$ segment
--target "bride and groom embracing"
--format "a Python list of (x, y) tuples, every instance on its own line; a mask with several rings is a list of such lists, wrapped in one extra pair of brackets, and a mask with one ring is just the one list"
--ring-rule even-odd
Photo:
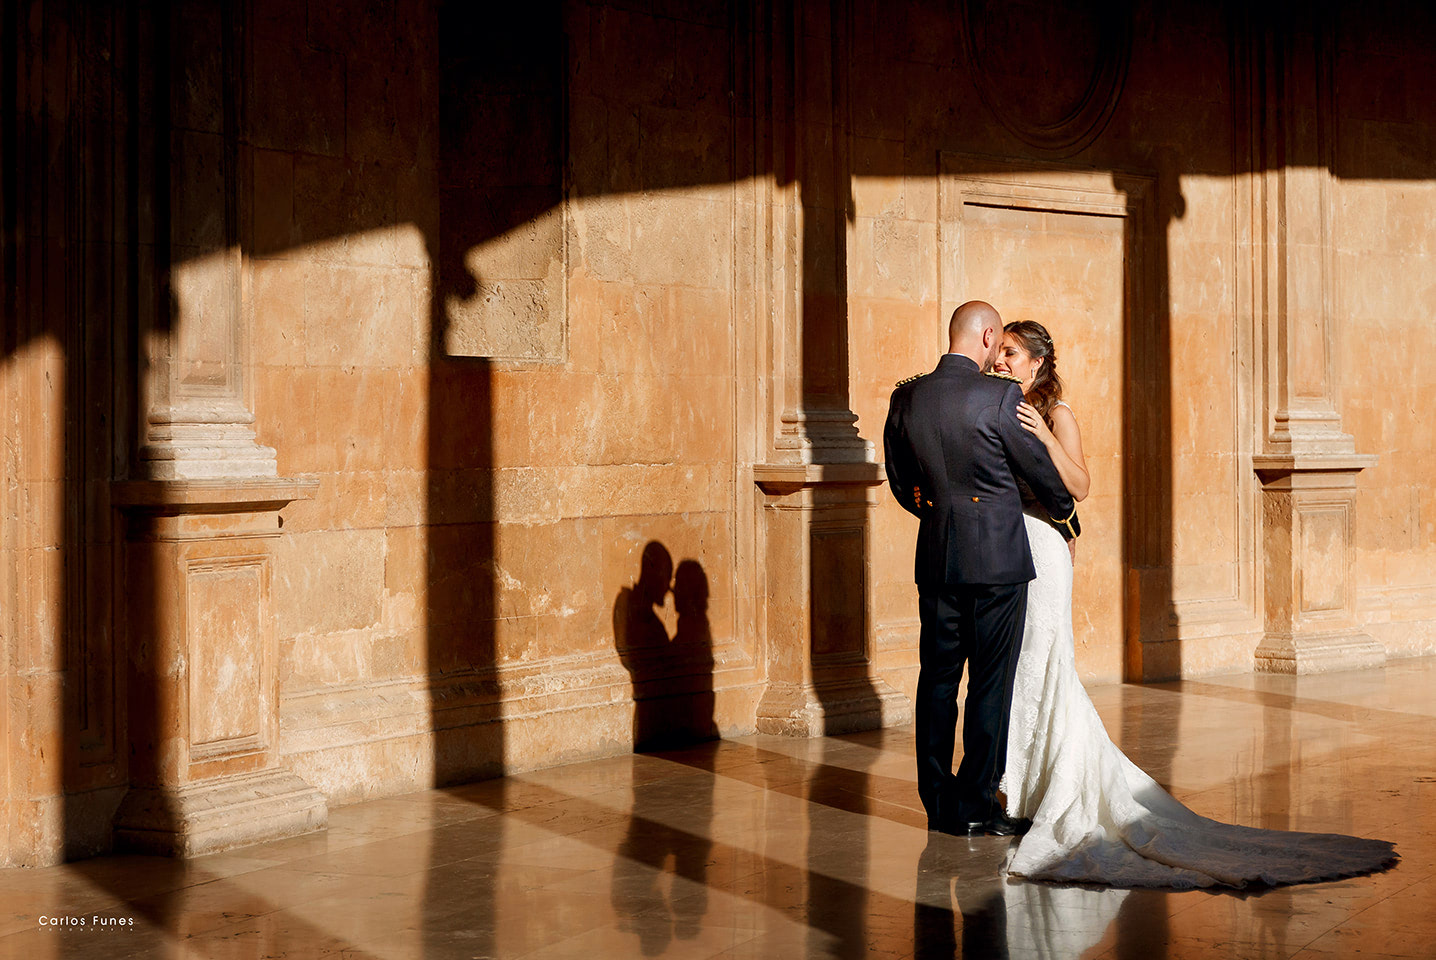
[[(1220, 823), (1191, 812), (1137, 767), (1111, 742), (1075, 671), (1071, 607), (1073, 545), (1080, 531), (1074, 501), (1086, 498), (1089, 484), (1076, 417), (1062, 400), (1054, 344), (1044, 327), (1030, 320), (1006, 325), (989, 303), (971, 301), (957, 308), (949, 324), (949, 349), (933, 372), (901, 382), (893, 394), (883, 437), (890, 489), (903, 507), (919, 518), (915, 571), (921, 627), (915, 730), (919, 793), (932, 831), (969, 836), (1019, 836), (1007, 872), (1030, 879), (1181, 888), (1305, 882), (1369, 872), (1396, 860), (1391, 843), (1338, 835), (1273, 831)], [(953, 775), (958, 690), (965, 666), (968, 672), (961, 765)]]

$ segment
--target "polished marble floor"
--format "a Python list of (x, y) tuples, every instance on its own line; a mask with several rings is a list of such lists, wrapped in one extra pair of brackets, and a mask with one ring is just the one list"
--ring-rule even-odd
[(1096, 686), (1092, 697), (1122, 749), (1189, 805), (1208, 816), (1266, 827), (1353, 833), (1396, 841), (1403, 860), (1385, 873), (1337, 882), (1246, 892), (1129, 891), (1007, 882), (1001, 872), (1009, 841), (929, 836), (914, 794), (910, 728), (804, 741), (757, 736), (664, 753), (616, 758), (334, 809), (327, 833), (184, 862), (115, 856), (48, 869), (0, 871), (0, 958), (426, 958), (757, 958), (798, 957), (1215, 958), (1436, 958), (1436, 658), (1395, 662), (1380, 670), (1298, 678), (1241, 676), (1150, 686)]

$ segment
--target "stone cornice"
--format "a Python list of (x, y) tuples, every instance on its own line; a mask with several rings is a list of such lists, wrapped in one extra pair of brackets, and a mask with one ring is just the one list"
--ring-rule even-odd
[(766, 493), (773, 495), (786, 495), (807, 487), (838, 485), (861, 486), (876, 486), (884, 482), (885, 478), (881, 465), (873, 462), (848, 462), (844, 463), (775, 463), (755, 464), (753, 470), (754, 482)]
[(220, 513), (277, 510), (294, 501), (310, 499), (318, 489), (318, 480), (310, 478), (255, 477), (193, 480), (137, 480), (115, 482), (112, 487), (113, 502), (120, 507), (171, 513)]
[(1331, 454), (1258, 455), (1252, 458), (1253, 469), (1266, 489), (1305, 487), (1354, 486), (1356, 473), (1376, 465), (1379, 458), (1374, 455), (1343, 453)]

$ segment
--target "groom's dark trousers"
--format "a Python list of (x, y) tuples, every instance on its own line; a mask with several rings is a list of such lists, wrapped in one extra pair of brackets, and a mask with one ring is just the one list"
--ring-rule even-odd
[[(919, 587), (920, 641), (921, 666), (915, 707), (920, 798), (935, 826), (954, 826), (986, 819), (999, 809), (996, 789), (1005, 766), (1008, 723), (1016, 664), (1023, 633), (1027, 588), (1025, 583), (994, 585), (932, 585)], [(965, 665), (968, 672), (962, 759), (956, 778), (951, 773), (958, 710), (956, 701)]]
[[(996, 791), (1005, 765), (1007, 720), (1025, 612), (1027, 584), (1035, 575), (1024, 519), (1020, 477), (1053, 518), (1073, 518), (1073, 503), (1043, 445), (1017, 420), (1016, 409), (1023, 396), (1018, 384), (982, 375), (973, 359), (947, 353), (933, 372), (899, 385), (892, 395), (883, 437), (890, 490), (904, 508), (919, 518), (914, 573), (919, 592), (921, 670), (915, 709), (919, 792), (932, 827), (954, 833), (1000, 814)], [(956, 695), (965, 668), (969, 674), (962, 761), (956, 776), (951, 772), (957, 715)]]

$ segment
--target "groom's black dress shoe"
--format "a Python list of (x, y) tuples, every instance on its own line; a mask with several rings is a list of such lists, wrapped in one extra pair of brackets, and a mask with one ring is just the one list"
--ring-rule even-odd
[(930, 820), (928, 824), (929, 831), (938, 832), (960, 837), (997, 836), (1018, 836), (1026, 833), (1031, 828), (1031, 819), (1014, 819), (1000, 813), (984, 821), (939, 822)]
[(1001, 812), (986, 820), (966, 823), (966, 835), (971, 836), (1019, 836), (1027, 833), (1032, 824), (1030, 819), (1014, 819)]

